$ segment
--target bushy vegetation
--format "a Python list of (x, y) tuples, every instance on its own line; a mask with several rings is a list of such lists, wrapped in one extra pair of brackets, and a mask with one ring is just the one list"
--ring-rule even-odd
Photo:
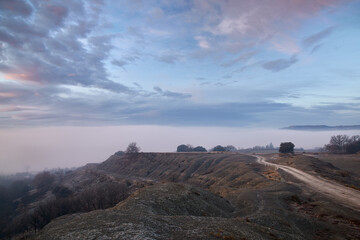
[(226, 150), (226, 148), (220, 145), (215, 146), (212, 150), (212, 151), (221, 152), (225, 152)]
[(331, 137), (329, 144), (325, 145), (324, 148), (327, 152), (338, 154), (352, 154), (356, 153), (360, 151), (360, 136), (358, 135), (357, 135), (350, 137), (346, 135), (337, 135)]
[(213, 147), (211, 151), (220, 152), (237, 152), (238, 150), (237, 148), (232, 145), (223, 146), (219, 145), (215, 146), (214, 149)]
[(206, 148), (205, 148), (201, 146), (193, 147), (192, 145), (186, 144), (188, 145), (182, 144), (177, 147), (177, 152), (207, 152)]
[(192, 149), (194, 152), (207, 152), (206, 148), (205, 148), (201, 146), (198, 146)]
[(280, 145), (279, 152), (282, 153), (293, 153), (294, 151), (295, 145), (291, 142), (282, 142)]

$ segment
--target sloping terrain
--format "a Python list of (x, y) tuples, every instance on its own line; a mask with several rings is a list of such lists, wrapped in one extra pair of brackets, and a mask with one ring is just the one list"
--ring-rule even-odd
[(320, 154), (312, 155), (313, 157), (325, 162), (331, 163), (332, 165), (336, 167), (356, 174), (360, 177), (360, 153), (356, 154), (341, 154), (343, 155), (337, 154), (331, 154), (324, 153)]
[(292, 167), (284, 165), (266, 162), (264, 157), (260, 156), (255, 156), (258, 158), (258, 162), (265, 165), (274, 167), (292, 175), (303, 183), (309, 188), (316, 192), (320, 193), (337, 202), (344, 205), (360, 211), (360, 191), (348, 187), (338, 183), (338, 182), (322, 178), (318, 176), (313, 175)]
[[(96, 186), (99, 182), (114, 181), (126, 181), (133, 190), (131, 196), (111, 209), (68, 215), (55, 219), (36, 235), (36, 239), (67, 239), (214, 239), (353, 239), (360, 237), (360, 213), (328, 200), (322, 196), (313, 193), (291, 179), (288, 175), (256, 162), (256, 158), (246, 155), (227, 153), (212, 154), (206, 153), (144, 153), (134, 157), (120, 156), (112, 156), (106, 161), (98, 165), (80, 169), (68, 175), (63, 181), (63, 185), (78, 191), (89, 186)], [(317, 165), (317, 161), (311, 163)]]
[(137, 191), (129, 198), (112, 209), (91, 212), (84, 214), (77, 214), (61, 217), (49, 224), (35, 239), (94, 239), (98, 238), (105, 239), (306, 239), (306, 236), (293, 236), (288, 233), (266, 227), (241, 218), (234, 218), (234, 209), (228, 201), (207, 191), (186, 184), (160, 183)]
[[(336, 154), (330, 155), (328, 154), (311, 156), (307, 155), (271, 155), (265, 156), (269, 162), (290, 166), (314, 175), (318, 175), (326, 179), (333, 180), (341, 184), (348, 186), (354, 186), (354, 188), (360, 189), (360, 177), (357, 173), (360, 169), (360, 155), (356, 155), (344, 156)], [(331, 160), (337, 163), (339, 167), (335, 167), (330, 161)], [(351, 160), (351, 163), (340, 163), (342, 160), (347, 161)], [(346, 170), (350, 167), (351, 165), (351, 171)], [(346, 168), (341, 168), (343, 165)], [(338, 159), (336, 162), (334, 159)]]

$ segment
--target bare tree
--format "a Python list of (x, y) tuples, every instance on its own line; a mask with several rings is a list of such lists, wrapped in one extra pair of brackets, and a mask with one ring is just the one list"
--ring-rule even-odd
[(132, 158), (136, 158), (138, 155), (140, 151), (140, 147), (138, 147), (136, 142), (131, 142), (128, 146), (125, 152), (128, 157)]
[(350, 138), (346, 135), (337, 135), (331, 137), (330, 142), (329, 144), (325, 145), (325, 149), (330, 152), (333, 153), (345, 153), (346, 151), (346, 145), (350, 142)]
[(346, 135), (337, 135), (331, 137), (330, 142), (329, 144), (325, 145), (325, 150), (331, 153), (341, 154), (346, 153), (351, 154), (356, 153), (360, 151), (360, 136), (358, 135), (357, 135), (350, 137)]
[(349, 138), (347, 135), (335, 135), (337, 136), (332, 136), (330, 140), (330, 144), (335, 145), (342, 147), (349, 142), (350, 139)]

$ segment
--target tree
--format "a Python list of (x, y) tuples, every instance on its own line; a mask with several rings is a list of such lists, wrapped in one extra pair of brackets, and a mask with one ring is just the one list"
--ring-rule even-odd
[(346, 135), (335, 135), (337, 136), (332, 136), (330, 140), (330, 144), (335, 145), (342, 147), (349, 142), (350, 138)]
[(136, 142), (131, 142), (128, 146), (125, 152), (127, 156), (128, 155), (134, 156), (139, 154), (138, 153), (140, 152), (140, 147), (138, 147)]
[(357, 135), (350, 137), (346, 135), (337, 135), (331, 137), (329, 144), (325, 145), (325, 150), (331, 153), (339, 154), (348, 153), (350, 154), (359, 152), (360, 150), (360, 136), (358, 135)]
[(188, 145), (182, 144), (177, 147), (177, 152), (191, 152), (193, 150), (191, 145)]
[(282, 153), (293, 153), (294, 151), (294, 149), (295, 145), (291, 142), (284, 142), (280, 144), (279, 152)]
[(204, 147), (200, 146), (198, 146), (194, 148), (191, 150), (194, 152), (207, 152), (207, 151)]
[(324, 147), (327, 149), (327, 150), (333, 153), (345, 153), (346, 151), (346, 145), (350, 142), (350, 138), (346, 135), (335, 135), (337, 136), (332, 136), (330, 140), (330, 143)]
[(346, 153), (352, 154), (356, 153), (360, 151), (360, 141), (354, 141), (356, 142), (352, 142), (346, 145), (345, 150), (346, 148)]
[(213, 151), (218, 151), (222, 152), (226, 151), (226, 148), (220, 145), (215, 146), (212, 150)]
[(237, 151), (236, 147), (235, 147), (232, 145), (228, 145), (225, 147), (226, 151), (232, 152), (236, 152)]

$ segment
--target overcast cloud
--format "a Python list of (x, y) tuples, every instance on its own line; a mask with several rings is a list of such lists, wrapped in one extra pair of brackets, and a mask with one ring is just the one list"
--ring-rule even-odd
[[(342, 101), (330, 105), (322, 104), (330, 99), (318, 99), (309, 106), (310, 99), (304, 99), (304, 107), (298, 102), (287, 101), (280, 97), (300, 91), (311, 91), (309, 74), (320, 84), (325, 69), (304, 69), (309, 62), (308, 57), (326, 50), (326, 40), (336, 41), (330, 38), (354, 22), (345, 22), (340, 18), (351, 8), (360, 8), (356, 2), (336, 0), (303, 0), (295, 1), (277, 0), (271, 4), (267, 1), (194, 1), (71, 1), (5, 0), (0, 3), (1, 18), (0, 37), (0, 115), (1, 127), (84, 124), (89, 125), (151, 124), (174, 125), (248, 126), (257, 124), (279, 127), (279, 122), (274, 120), (273, 114), (284, 116), (290, 125), (302, 118), (304, 124), (316, 124), (319, 109), (332, 114), (329, 122), (351, 122), (359, 116), (359, 110), (352, 108), (352, 116), (344, 111), (352, 102), (343, 100), (345, 96), (356, 98), (352, 90), (334, 93), (343, 97)], [(268, 95), (258, 95), (245, 99), (234, 94), (237, 88), (240, 96), (248, 88), (246, 95), (256, 94), (261, 86), (267, 87)], [(342, 68), (342, 66), (333, 66), (320, 54), (313, 60), (332, 68)], [(331, 76), (326, 81), (333, 82), (344, 81), (349, 90), (355, 86), (338, 76)], [(307, 24), (322, 18), (322, 24), (305, 28)], [(360, 60), (355, 56), (351, 56), (349, 69)], [(343, 39), (349, 42), (356, 40), (344, 32)], [(342, 105), (343, 111), (333, 109), (334, 105)], [(279, 98), (273, 97), (281, 87)], [(332, 55), (346, 57), (346, 49), (343, 54)], [(339, 47), (340, 42), (328, 48)], [(281, 88), (283, 84), (294, 88)], [(320, 95), (322, 88), (316, 88)], [(313, 121), (308, 114), (314, 114)]]

